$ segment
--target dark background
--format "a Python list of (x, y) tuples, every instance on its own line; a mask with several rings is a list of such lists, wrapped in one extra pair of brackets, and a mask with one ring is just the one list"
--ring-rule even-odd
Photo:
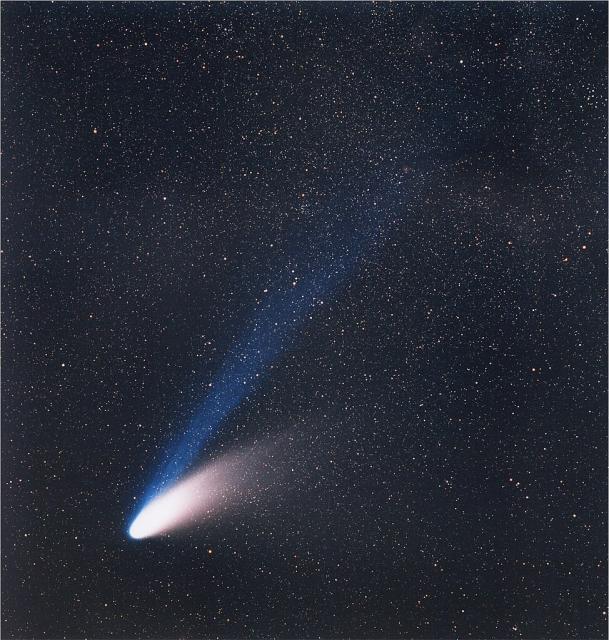
[[(607, 617), (606, 138), (607, 5), (603, 3), (192, 3), (2, 3), (3, 112), (2, 629), (4, 638), (386, 638), (605, 638)], [(383, 245), (315, 315), (258, 390), (227, 420), (214, 448), (293, 429), (299, 436), (278, 467), (297, 463), (265, 510), (232, 514), (177, 537), (136, 542), (126, 536), (127, 519), (160, 455), (212, 378), (272, 275), (291, 265), (288, 234), (365, 201), (376, 192), (393, 217)]]

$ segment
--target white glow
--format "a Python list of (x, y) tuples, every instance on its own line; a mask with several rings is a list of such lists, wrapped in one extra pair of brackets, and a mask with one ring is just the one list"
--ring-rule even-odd
[(154, 499), (144, 507), (130, 526), (129, 534), (132, 538), (139, 539), (157, 535), (174, 526), (186, 518), (192, 513), (194, 504), (193, 498), (199, 497), (185, 484), (180, 484)]
[(249, 505), (259, 504), (260, 500), (272, 493), (271, 487), (281, 479), (281, 474), (271, 463), (278, 452), (287, 450), (285, 437), (273, 442), (257, 443), (222, 455), (214, 461), (207, 463), (203, 468), (180, 481), (147, 503), (130, 525), (128, 532), (133, 539), (148, 538), (169, 533), (236, 507), (247, 509)]
[(136, 540), (159, 535), (188, 524), (219, 508), (233, 492), (235, 483), (233, 479), (235, 469), (239, 466), (235, 457), (226, 456), (197, 473), (181, 481), (155, 498), (142, 509), (129, 528), (129, 535)]

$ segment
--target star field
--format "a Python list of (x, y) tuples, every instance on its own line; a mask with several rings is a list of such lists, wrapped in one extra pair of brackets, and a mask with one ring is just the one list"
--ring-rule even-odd
[[(4, 638), (493, 638), (605, 638), (607, 633), (607, 5), (599, 2), (473, 3), (129, 3), (2, 3), (2, 352), (2, 633)], [(200, 465), (255, 443), (275, 443), (247, 480), (255, 491), (238, 507), (173, 536), (133, 541), (124, 532), (156, 468), (211, 394), (229, 354), (257, 379), (234, 407), (198, 457)], [(254, 371), (247, 335), (277, 324), (289, 339)], [(274, 300), (300, 299), (298, 321)], [(372, 225), (379, 231), (363, 248), (355, 240)]]

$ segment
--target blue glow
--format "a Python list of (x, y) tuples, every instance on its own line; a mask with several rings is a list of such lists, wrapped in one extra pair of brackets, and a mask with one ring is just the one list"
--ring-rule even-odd
[(182, 434), (167, 450), (145, 494), (142, 507), (164, 490), (176, 482), (188, 469), (234, 409), (258, 387), (270, 367), (295, 340), (298, 332), (317, 306), (340, 287), (353, 273), (360, 259), (370, 254), (382, 234), (386, 217), (382, 207), (368, 194), (347, 206), (351, 215), (327, 217), (323, 222), (323, 227), (294, 239), (289, 253), (289, 263), (279, 270), (278, 285), (264, 294), (251, 319), (239, 338), (226, 355), (209, 391), (197, 408)]

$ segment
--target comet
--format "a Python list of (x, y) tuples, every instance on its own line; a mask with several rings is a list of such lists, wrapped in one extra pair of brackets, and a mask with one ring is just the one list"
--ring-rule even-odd
[(356, 271), (364, 256), (368, 257), (380, 243), (389, 211), (378, 192), (368, 185), (360, 184), (359, 194), (351, 194), (304, 230), (298, 228), (286, 242), (282, 254), (287, 262), (274, 268), (275, 280), (272, 286), (264, 287), (255, 309), (241, 334), (228, 351), (206, 394), (195, 408), (182, 434), (168, 446), (144, 495), (140, 509), (127, 530), (134, 539), (162, 533), (167, 528), (192, 519), (221, 502), (226, 480), (221, 470), (214, 466), (198, 475), (181, 480), (235, 409), (258, 388), (271, 367), (295, 342), (302, 327), (324, 301), (342, 287)]

